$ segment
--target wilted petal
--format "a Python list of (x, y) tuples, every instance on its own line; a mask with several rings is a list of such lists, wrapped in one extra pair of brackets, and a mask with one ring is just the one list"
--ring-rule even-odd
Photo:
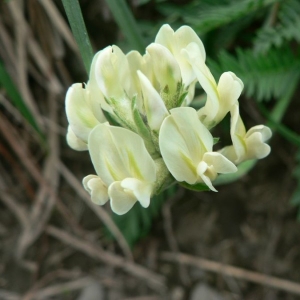
[(92, 131), (89, 137), (89, 150), (93, 164), (97, 173), (101, 178), (105, 184), (109, 185), (115, 181), (120, 181), (126, 178), (136, 178), (143, 181), (154, 182), (156, 178), (155, 169), (155, 164), (149, 153), (147, 151), (144, 142), (140, 136), (133, 132), (123, 128), (100, 124)]
[(134, 194), (130, 191), (125, 191), (123, 187), (122, 188), (121, 183), (122, 182), (118, 181), (113, 183), (109, 186), (108, 192), (110, 197), (112, 211), (119, 215), (122, 215), (128, 212), (133, 206), (137, 201), (137, 199)]
[(101, 179), (101, 178), (95, 175), (89, 175), (85, 177), (84, 177), (82, 182), (85, 189), (89, 192), (91, 196), (91, 200), (96, 204), (101, 205), (103, 205), (109, 200), (108, 195), (108, 189)]
[(78, 83), (72, 85), (68, 90), (66, 97), (66, 112), (70, 127), (72, 128), (72, 130), (77, 137), (85, 142), (87, 142), (90, 131), (99, 123), (92, 110), (90, 104), (90, 92), (82, 86), (83, 85)]
[(70, 126), (68, 126), (67, 134), (66, 139), (69, 146), (73, 149), (79, 151), (83, 151), (88, 150), (88, 148), (87, 143), (86, 143), (82, 140), (77, 137), (72, 130)]
[(148, 123), (151, 129), (154, 130), (159, 130), (161, 124), (165, 117), (169, 114), (163, 101), (158, 92), (153, 87), (148, 79), (142, 72), (138, 71), (138, 74), (140, 81), (143, 93), (143, 101)]

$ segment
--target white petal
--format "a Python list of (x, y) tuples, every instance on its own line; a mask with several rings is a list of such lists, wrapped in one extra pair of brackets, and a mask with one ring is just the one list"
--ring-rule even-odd
[(146, 49), (147, 53), (151, 56), (152, 65), (156, 77), (161, 86), (161, 91), (167, 86), (171, 94), (175, 94), (177, 90), (177, 86), (181, 81), (181, 74), (179, 66), (173, 55), (171, 53), (167, 48), (158, 44), (151, 43)]
[(197, 173), (205, 184), (213, 191), (217, 192), (217, 191), (214, 187), (211, 182), (211, 179), (207, 176), (205, 174), (206, 170), (207, 172), (208, 167), (207, 163), (203, 161), (202, 161), (198, 164), (197, 169)]
[[(195, 146), (195, 141), (196, 143), (200, 142), (201, 146), (197, 148), (197, 156), (202, 156), (204, 152), (211, 151), (213, 146), (213, 137), (209, 131), (202, 123), (199, 119), (196, 110), (190, 107), (181, 107), (170, 110), (172, 116), (176, 121), (177, 125), (185, 139), (187, 144), (191, 144), (189, 147), (192, 153)], [(198, 150), (201, 148), (203, 149), (199, 152)]]
[(103, 205), (109, 200), (108, 195), (108, 189), (101, 179), (101, 178), (95, 175), (89, 175), (85, 177), (84, 177), (82, 182), (85, 189), (89, 192), (91, 196), (91, 200), (96, 204), (101, 205)]
[(264, 142), (268, 140), (272, 137), (272, 132), (269, 127), (262, 125), (256, 125), (248, 130), (245, 136), (245, 138), (246, 138), (252, 135), (253, 133), (258, 132), (262, 135), (262, 141)]
[(121, 187), (121, 182), (115, 182), (110, 185), (108, 190), (109, 196), (111, 200), (111, 205), (112, 211), (119, 215), (122, 215), (128, 212), (133, 206), (136, 202), (137, 200), (133, 193), (131, 192), (126, 192), (122, 186)]
[(231, 137), (236, 154), (237, 159), (236, 163), (242, 160), (246, 153), (247, 149), (247, 147), (244, 138), (246, 134), (246, 130), (243, 122), (239, 114), (239, 105), (235, 104), (231, 110), (231, 127), (230, 131)]
[(218, 152), (224, 156), (232, 162), (233, 162), (233, 163), (237, 161), (237, 156), (234, 148), (233, 145), (229, 145), (231, 146), (227, 146), (219, 150)]
[[(140, 83), (137, 72), (139, 70), (143, 72), (145, 72), (145, 64), (146, 64), (143, 56), (137, 51), (130, 51), (126, 56), (128, 61), (130, 72), (131, 81), (131, 85), (130, 89), (128, 93), (129, 98), (132, 98), (133, 96), (137, 96), (137, 99), (141, 98), (141, 88)], [(142, 111), (140, 106), (137, 100), (139, 111)]]
[(98, 86), (96, 75), (98, 74), (99, 77), (99, 72), (96, 68), (96, 64), (98, 59), (98, 57), (102, 52), (103, 51), (98, 51), (93, 58), (91, 66), (89, 80), (87, 84), (87, 87), (91, 94), (91, 102), (93, 109), (95, 117), (99, 120), (100, 124), (105, 122), (105, 118), (104, 116), (101, 108), (102, 108), (110, 113), (113, 113), (113, 111), (110, 106), (109, 106), (105, 100), (100, 86)]
[(206, 152), (203, 157), (203, 161), (207, 163), (208, 166), (213, 166), (214, 170), (218, 173), (226, 174), (229, 173), (233, 173), (237, 171), (237, 167), (229, 160), (224, 156), (221, 154), (217, 152)]
[(66, 97), (66, 112), (68, 120), (73, 132), (77, 137), (85, 142), (87, 142), (90, 131), (97, 125), (100, 123), (95, 117), (89, 103), (90, 92), (86, 89), (81, 86), (83, 85), (78, 83), (72, 85), (68, 90)]
[(194, 82), (195, 76), (192, 66), (185, 56), (182, 52), (190, 43), (196, 44), (198, 48), (198, 53), (204, 62), (206, 57), (205, 50), (203, 44), (193, 29), (187, 26), (183, 26), (178, 29), (175, 33), (169, 25), (163, 25), (159, 31), (156, 37), (155, 42), (164, 46), (169, 49), (174, 56), (178, 63), (181, 70), (182, 77), (183, 83), (186, 87), (190, 85), (193, 80)]
[(213, 138), (210, 133), (199, 120), (196, 112), (193, 108), (187, 107), (183, 107), (170, 110), (172, 114), (165, 119), (161, 127), (159, 137), (159, 144), (162, 156), (171, 174), (174, 176), (177, 181), (185, 181), (190, 184), (194, 184), (198, 178), (196, 168), (202, 159), (204, 152), (211, 151), (213, 143)]
[(92, 161), (97, 173), (105, 183), (108, 185), (115, 181), (120, 181), (126, 178), (135, 178), (151, 182), (154, 182), (156, 178), (155, 164), (149, 153), (147, 151), (144, 142), (140, 136), (135, 133), (124, 128), (100, 124), (92, 131), (89, 137), (89, 149)]
[(95, 69), (95, 75), (97, 83), (102, 92), (106, 98), (114, 98), (116, 99), (124, 97), (124, 91), (128, 86), (128, 79), (129, 70), (128, 63), (126, 57), (118, 47), (114, 46), (108, 46), (100, 52), (97, 58)]
[(168, 116), (163, 122), (160, 130), (159, 139), (159, 144), (161, 153), (165, 163), (170, 172), (175, 178), (179, 182), (185, 181), (190, 184), (194, 184), (197, 180), (197, 176), (195, 168), (195, 163), (189, 156), (189, 150), (185, 142), (185, 141), (177, 127), (175, 122), (172, 116)]
[(148, 207), (150, 203), (150, 199), (153, 187), (153, 184), (145, 182), (142, 181), (135, 178), (126, 178), (121, 182), (121, 186), (125, 189), (132, 191), (132, 192), (141, 205), (146, 208)]
[(168, 24), (164, 24), (160, 29), (157, 34), (154, 42), (162, 45), (166, 47), (170, 50), (172, 51), (173, 46), (174, 42), (174, 32), (172, 28)]
[(68, 126), (67, 134), (66, 139), (69, 146), (73, 149), (79, 151), (83, 151), (88, 150), (87, 143), (86, 143), (77, 137), (72, 130), (70, 126)]
[(148, 123), (151, 129), (154, 130), (159, 130), (160, 127), (165, 117), (169, 114), (162, 99), (157, 91), (156, 91), (147, 78), (142, 72), (138, 71), (138, 74), (142, 89), (143, 93), (143, 97), (144, 105)]
[(215, 123), (219, 123), (231, 109), (232, 107), (237, 101), (243, 89), (243, 83), (234, 73), (230, 72), (226, 72), (221, 75), (221, 76), (217, 87), (219, 96), (219, 109), (214, 119)]
[(251, 135), (246, 138), (247, 152), (246, 158), (249, 159), (261, 159), (269, 155), (269, 154), (271, 150), (270, 146), (268, 144), (264, 143), (264, 137), (262, 133), (258, 131), (254, 131)]
[(181, 49), (186, 47), (191, 43), (196, 43), (198, 47), (202, 58), (205, 62), (206, 56), (205, 49), (203, 44), (199, 37), (191, 27), (187, 26), (183, 26), (179, 28), (175, 33), (176, 40), (178, 44), (178, 48)]

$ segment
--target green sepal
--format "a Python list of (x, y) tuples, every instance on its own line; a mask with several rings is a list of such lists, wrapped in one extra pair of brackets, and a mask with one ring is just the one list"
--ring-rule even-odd
[(188, 93), (187, 91), (182, 94), (180, 96), (178, 100), (177, 107), (181, 107), (182, 104), (186, 97)]
[(108, 112), (103, 109), (102, 110), (102, 111), (106, 119), (109, 123), (109, 124), (113, 126), (122, 127), (116, 120), (114, 116), (112, 116), (114, 115)]
[(213, 141), (213, 145), (217, 144), (220, 140), (220, 138), (219, 137), (215, 138), (214, 136)]
[(156, 154), (156, 150), (153, 143), (151, 133), (148, 127), (142, 117), (142, 116), (139, 111), (136, 104), (136, 97), (135, 95), (132, 99), (131, 103), (131, 107), (133, 118), (135, 124), (137, 129), (137, 133), (142, 137), (145, 143), (145, 145), (147, 149), (151, 155)]
[(193, 191), (210, 191), (210, 190), (204, 183), (200, 183), (194, 184), (193, 185), (189, 184), (186, 182), (179, 182), (179, 184), (185, 188), (186, 188)]
[(134, 132), (137, 132), (132, 115), (131, 110), (130, 104), (130, 100), (126, 98), (126, 99), (122, 98), (117, 100), (111, 97), (112, 98), (105, 98), (105, 100), (110, 106), (113, 110), (115, 117), (116, 121), (123, 127), (128, 129)]

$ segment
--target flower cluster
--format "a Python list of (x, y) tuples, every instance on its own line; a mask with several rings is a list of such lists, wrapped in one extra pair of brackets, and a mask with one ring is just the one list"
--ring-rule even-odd
[[(137, 201), (144, 207), (148, 207), (152, 196), (159, 193), (175, 181), (189, 186), (202, 185), (216, 192), (213, 182), (219, 174), (234, 173), (237, 169), (236, 165), (246, 160), (263, 158), (269, 154), (271, 148), (265, 142), (272, 136), (269, 127), (261, 125), (256, 126), (247, 131), (240, 116), (238, 99), (243, 89), (243, 82), (232, 72), (224, 72), (217, 83), (205, 63), (206, 55), (204, 47), (200, 39), (190, 27), (184, 26), (174, 32), (169, 25), (163, 25), (159, 31), (154, 42), (148, 46), (143, 57), (138, 51), (132, 51), (125, 55), (117, 46), (110, 46), (98, 52), (93, 59), (88, 84), (75, 84), (70, 87), (66, 96), (66, 112), (69, 123), (67, 141), (71, 148), (81, 151), (88, 150), (97, 175), (88, 175), (83, 180), (84, 187), (89, 192), (94, 203), (103, 205), (110, 199), (112, 210), (118, 214), (123, 214), (130, 210)], [(214, 139), (211, 131), (229, 112), (231, 116), (231, 127), (230, 132), (232, 144), (218, 151), (213, 151)], [(195, 85), (198, 81), (207, 96), (206, 104), (198, 111), (189, 106), (194, 98)]]

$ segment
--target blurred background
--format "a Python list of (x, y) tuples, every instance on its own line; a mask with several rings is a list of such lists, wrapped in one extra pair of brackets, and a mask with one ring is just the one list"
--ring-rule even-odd
[[(73, 299), (82, 300), (105, 299), (149, 300), (172, 299), (210, 300), (237, 299), (257, 300), (300, 299), (300, 108), (299, 99), (300, 57), (299, 53), (300, 31), (300, 0), (295, 0), (185, 0), (133, 0), (129, 1), (79, 0), (92, 50), (86, 40), (78, 47), (69, 25), (69, 20), (75, 19), (74, 33), (81, 32), (83, 21), (76, 12), (77, 0), (0, 0), (0, 299)], [(152, 199), (151, 206), (146, 210), (137, 205), (125, 216), (117, 216), (111, 213), (109, 206), (101, 207), (94, 205), (81, 185), (82, 177), (94, 172), (88, 153), (75, 151), (69, 148), (65, 139), (67, 124), (64, 106), (65, 94), (71, 84), (89, 80), (84, 64), (93, 53), (111, 44), (117, 44), (125, 53), (133, 49), (140, 50), (153, 41), (161, 25), (169, 23), (174, 30), (183, 25), (190, 25), (202, 39), (208, 56), (207, 64), (217, 80), (223, 71), (232, 71), (243, 80), (245, 88), (240, 101), (241, 114), (248, 128), (257, 124), (266, 124), (272, 128), (271, 153), (266, 159), (245, 165), (236, 177), (219, 182), (218, 193), (189, 191), (177, 186)], [(228, 143), (229, 119), (225, 119), (215, 134)], [(199, 108), (203, 103), (202, 91), (198, 86), (193, 107)]]

